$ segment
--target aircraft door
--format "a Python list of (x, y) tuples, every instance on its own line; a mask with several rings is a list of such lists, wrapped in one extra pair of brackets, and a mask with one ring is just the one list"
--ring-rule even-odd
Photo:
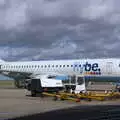
[(107, 62), (106, 65), (106, 73), (108, 74), (112, 74), (113, 72), (113, 63), (111, 62)]

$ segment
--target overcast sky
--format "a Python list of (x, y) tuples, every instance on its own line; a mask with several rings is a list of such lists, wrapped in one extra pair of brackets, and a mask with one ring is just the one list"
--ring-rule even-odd
[(84, 58), (109, 57), (120, 57), (120, 0), (0, 0), (0, 58), (10, 61), (21, 60), (31, 60), (54, 59), (66, 59), (81, 58), (86, 57)]

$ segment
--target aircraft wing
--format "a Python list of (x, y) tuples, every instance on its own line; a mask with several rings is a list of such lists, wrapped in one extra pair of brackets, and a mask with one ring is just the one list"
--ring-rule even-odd
[(12, 72), (4, 71), (0, 71), (0, 75), (1, 74), (8, 77), (12, 78), (16, 80), (17, 79), (29, 79), (33, 77), (35, 77), (39, 75), (40, 76), (45, 76), (50, 78), (58, 76), (67, 76), (69, 75), (59, 73), (59, 72), (54, 73), (52, 72), (45, 73), (41, 74), (42, 73), (35, 73), (37, 74), (33, 73), (35, 74), (31, 73), (17, 72)]
[(54, 78), (58, 76), (69, 76), (66, 74), (62, 74), (58, 72), (55, 73), (51, 72), (47, 72), (49, 73), (44, 73), (40, 74), (40, 73), (30, 75), (30, 77), (42, 76), (40, 77), (45, 76), (49, 78)]
[(31, 78), (29, 77), (33, 74), (29, 73), (26, 73), (22, 72), (24, 73), (18, 72), (10, 72), (4, 71), (0, 71), (0, 74), (14, 79), (24, 79)]

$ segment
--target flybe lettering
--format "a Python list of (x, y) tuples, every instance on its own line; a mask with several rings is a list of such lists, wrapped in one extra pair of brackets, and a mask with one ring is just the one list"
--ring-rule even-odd
[(81, 74), (83, 71), (88, 72), (92, 71), (95, 72), (100, 72), (100, 69), (98, 63), (95, 63), (91, 64), (87, 62), (85, 64), (81, 64), (75, 63), (74, 66), (74, 71), (80, 71)]
[(85, 65), (84, 64), (85, 71), (92, 71), (90, 70), (94, 71), (98, 71), (98, 63), (91, 64), (90, 65), (87, 61)]

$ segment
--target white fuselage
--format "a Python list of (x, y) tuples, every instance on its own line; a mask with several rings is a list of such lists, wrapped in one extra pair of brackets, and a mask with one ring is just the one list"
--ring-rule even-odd
[(44, 75), (45, 74), (56, 74), (73, 75), (77, 75), (94, 76), (120, 76), (120, 59), (115, 59), (110, 58), (112, 59), (87, 59), (69, 60), (59, 60), (41, 61), (35, 61), (17, 62), (4, 62), (0, 64), (0, 69), (1, 71), (16, 72), (22, 72), (36, 74)]

